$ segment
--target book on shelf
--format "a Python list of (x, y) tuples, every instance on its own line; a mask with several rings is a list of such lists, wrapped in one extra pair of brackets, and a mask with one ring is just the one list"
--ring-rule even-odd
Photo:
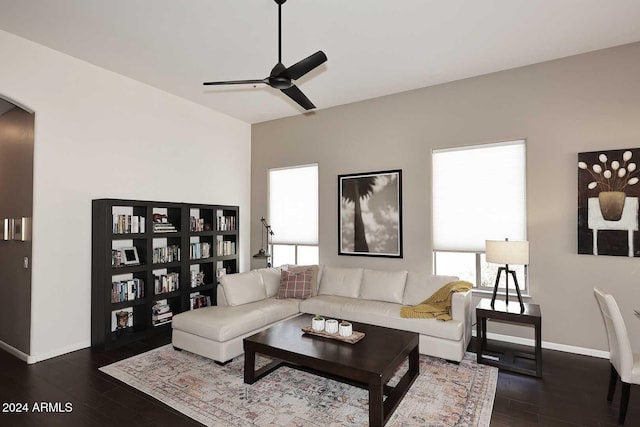
[(211, 257), (211, 244), (207, 242), (202, 242), (198, 243), (190, 243), (190, 259), (194, 260), (207, 258)]
[(235, 241), (228, 240), (224, 240), (223, 236), (217, 236), (216, 240), (217, 245), (216, 252), (218, 256), (222, 256), (235, 255), (236, 251), (236, 245)]
[(174, 272), (161, 275), (154, 275), (154, 292), (156, 296), (161, 294), (175, 291), (179, 289), (179, 273)]
[(171, 307), (166, 303), (160, 303), (162, 304), (158, 304), (154, 305), (153, 309), (153, 313), (159, 315), (161, 315), (171, 311)]
[(116, 249), (112, 249), (111, 252), (111, 266), (114, 267), (118, 267), (125, 264), (122, 263), (122, 253), (120, 250)]
[(211, 306), (211, 297), (207, 295), (202, 295), (198, 292), (190, 295), (190, 310), (198, 309), (199, 308)]
[[(204, 219), (205, 218), (199, 218), (192, 216), (190, 218), (190, 231), (193, 232), (201, 232), (206, 230)], [(208, 226), (209, 230), (210, 228), (210, 223)]]
[(170, 222), (165, 214), (159, 214), (155, 213), (153, 216), (153, 233), (178, 232), (174, 225)]
[(154, 223), (153, 226), (153, 231), (156, 233), (164, 233), (177, 232), (177, 230), (173, 225), (169, 224), (164, 224)]
[(203, 271), (191, 270), (190, 271), (190, 285), (193, 289), (195, 287), (202, 286), (204, 283), (205, 278), (205, 274)]
[(165, 263), (176, 262), (181, 260), (181, 251), (179, 245), (172, 245), (167, 247), (155, 248), (153, 251), (152, 259), (154, 264)]
[(236, 222), (236, 216), (225, 216), (222, 210), (217, 210), (216, 217), (217, 222), (216, 223), (216, 231), (235, 231), (236, 227), (235, 220)]
[[(153, 304), (152, 309), (152, 313), (163, 313), (169, 311), (170, 311), (170, 306), (168, 302), (168, 299), (157, 299)], [(165, 310), (168, 306), (169, 310)]]
[(156, 321), (158, 321), (172, 318), (173, 314), (171, 311), (166, 312), (161, 314), (156, 314), (152, 315), (152, 319)]
[(113, 234), (123, 234), (144, 233), (145, 229), (145, 219), (143, 216), (131, 215), (119, 214), (121, 215), (112, 215), (113, 221), (113, 225), (112, 230)]
[(165, 314), (167, 315), (156, 316), (152, 316), (152, 323), (154, 326), (158, 326), (162, 324), (169, 323), (172, 321), (173, 314), (170, 312)]
[(136, 278), (132, 279), (112, 282), (112, 293), (111, 302), (116, 303), (135, 300), (140, 298), (144, 298), (144, 281), (141, 279)]
[(152, 308), (152, 325), (156, 326), (172, 321), (173, 313), (167, 299), (162, 299), (155, 302)]

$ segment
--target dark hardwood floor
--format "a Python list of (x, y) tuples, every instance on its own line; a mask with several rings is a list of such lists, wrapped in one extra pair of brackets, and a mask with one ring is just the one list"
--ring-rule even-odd
[[(168, 338), (155, 338), (112, 351), (82, 350), (32, 365), (28, 365), (0, 349), (0, 402), (4, 411), (12, 403), (28, 404), (30, 413), (0, 413), (0, 426), (199, 426), (200, 424), (175, 411), (156, 400), (98, 371), (100, 367), (170, 342)], [(539, 379), (500, 371), (491, 425), (496, 426), (617, 426), (620, 391), (618, 387), (613, 404), (609, 405), (606, 400), (609, 370), (609, 364), (607, 360), (543, 349), (543, 378)], [(633, 386), (626, 426), (640, 426), (640, 386)], [(34, 413), (32, 408), (42, 406), (40, 402), (51, 403), (56, 413)], [(67, 403), (72, 405), (72, 412), (63, 412)]]
[[(543, 349), (543, 379), (500, 371), (492, 416), (491, 426), (499, 427), (512, 426), (588, 426), (617, 426), (621, 385), (619, 381), (613, 401), (610, 405), (606, 399), (609, 377), (610, 367), (609, 360), (551, 350)], [(640, 385), (631, 388), (631, 394), (625, 426), (640, 426)], [(532, 349), (513, 345), (512, 349)], [(475, 348), (473, 339), (470, 346), (470, 351)]]
[(85, 349), (28, 366), (22, 361), (5, 352), (0, 351), (0, 402), (26, 403), (31, 406), (40, 402), (52, 402), (71, 403), (73, 408), (72, 412), (48, 414), (41, 413), (15, 414), (0, 413), (0, 426), (106, 426), (112, 427), (117, 426), (201, 426), (201, 424), (183, 415), (145, 394), (138, 391), (99, 371), (98, 368), (170, 342), (168, 337), (138, 342), (119, 349), (108, 351)]

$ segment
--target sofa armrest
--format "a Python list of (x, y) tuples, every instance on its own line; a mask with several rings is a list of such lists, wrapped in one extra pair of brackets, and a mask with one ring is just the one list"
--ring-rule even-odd
[(464, 292), (455, 292), (452, 296), (452, 305), (451, 309), (452, 317), (455, 320), (461, 321), (464, 329), (465, 349), (469, 344), (472, 332), (472, 311), (471, 307), (472, 303), (472, 291), (471, 290)]

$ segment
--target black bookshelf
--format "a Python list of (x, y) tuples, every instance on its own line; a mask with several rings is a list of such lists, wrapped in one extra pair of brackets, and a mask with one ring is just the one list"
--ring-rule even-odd
[[(196, 306), (196, 299), (215, 305), (219, 275), (239, 272), (239, 210), (237, 206), (178, 203), (114, 199), (98, 199), (92, 201), (92, 274), (91, 341), (93, 347), (114, 348), (156, 334), (170, 334), (171, 322), (155, 325), (152, 319), (154, 303), (164, 299), (174, 315)], [(118, 327), (116, 313), (120, 313), (122, 324)], [(176, 259), (175, 247), (179, 247), (180, 259)], [(115, 288), (114, 298), (114, 282), (125, 283)], [(173, 251), (168, 256), (166, 247), (172, 247)], [(154, 214), (160, 225), (154, 227)], [(163, 276), (167, 277), (164, 281), (154, 279)], [(154, 248), (158, 257), (154, 260)], [(114, 266), (114, 261), (121, 264)]]

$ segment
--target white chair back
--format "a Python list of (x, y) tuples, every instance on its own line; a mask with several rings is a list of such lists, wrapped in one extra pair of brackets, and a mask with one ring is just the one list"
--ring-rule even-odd
[(620, 311), (616, 302), (613, 296), (596, 287), (594, 291), (596, 298), (604, 319), (608, 339), (610, 356), (610, 362), (615, 368), (622, 381), (627, 383), (631, 383), (631, 374), (633, 366), (633, 355), (626, 327)]

